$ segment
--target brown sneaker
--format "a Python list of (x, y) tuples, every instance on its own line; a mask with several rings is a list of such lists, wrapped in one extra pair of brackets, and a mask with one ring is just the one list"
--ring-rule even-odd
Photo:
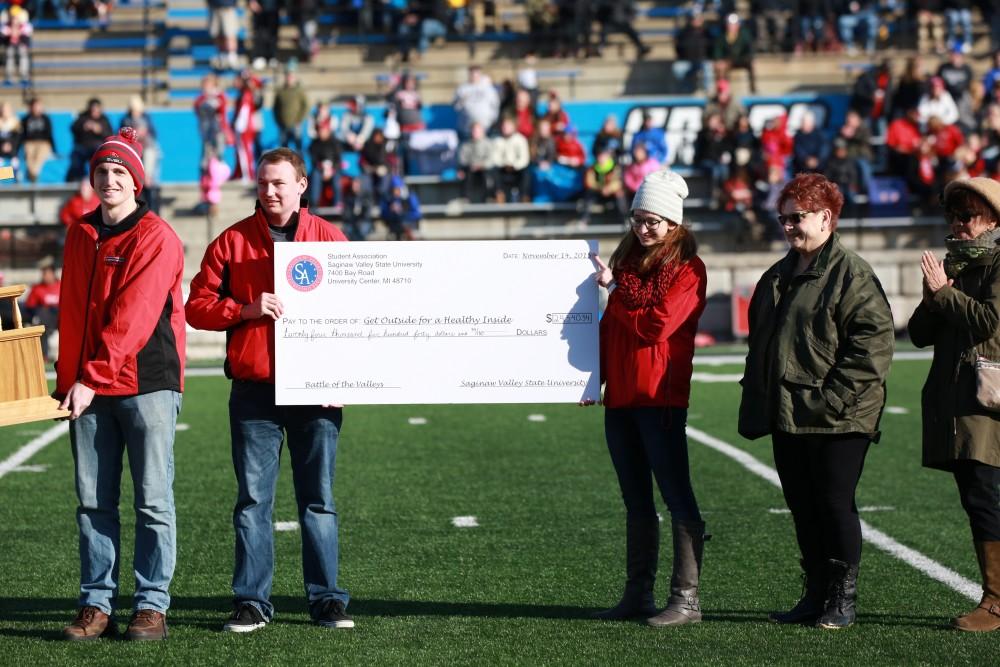
[(166, 620), (164, 613), (149, 609), (142, 609), (135, 612), (130, 619), (124, 639), (137, 641), (158, 640), (166, 639), (168, 635)]
[(69, 641), (89, 641), (98, 639), (105, 636), (112, 636), (116, 634), (116, 628), (112, 619), (98, 608), (93, 606), (84, 606), (79, 611), (73, 623), (63, 629), (62, 638)]

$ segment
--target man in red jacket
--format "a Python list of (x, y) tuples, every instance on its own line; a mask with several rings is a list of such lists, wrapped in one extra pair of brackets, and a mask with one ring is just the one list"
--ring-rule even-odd
[(312, 618), (318, 625), (329, 628), (350, 628), (355, 624), (346, 613), (349, 594), (337, 585), (339, 552), (337, 516), (332, 492), (337, 444), (342, 422), (341, 406), (275, 406), (274, 322), (285, 312), (282, 302), (274, 293), (273, 251), (275, 242), (346, 241), (345, 235), (328, 222), (309, 213), (302, 199), (309, 185), (302, 156), (285, 147), (264, 153), (257, 167), (258, 202), (254, 214), (227, 229), (208, 246), (198, 274), (192, 281), (186, 311), (188, 321), (194, 328), (227, 331), (226, 373), (233, 380), (229, 404), (233, 458), (239, 493), (234, 512), (236, 555), (233, 579), (234, 611), (223, 626), (224, 631), (246, 633), (265, 627), (275, 612), (269, 598), (274, 571), (272, 511), (283, 438), (287, 434), (302, 540), (304, 582)]
[(118, 510), (123, 453), (127, 450), (135, 497), (134, 600), (126, 638), (136, 640), (164, 639), (167, 635), (165, 616), (170, 600), (168, 590), (176, 560), (176, 524), (172, 485), (174, 468), (173, 445), (183, 386), (185, 331), (182, 303), (183, 247), (173, 229), (137, 198), (145, 183), (141, 147), (132, 128), (123, 128), (119, 135), (108, 137), (90, 159), (90, 179), (101, 205), (67, 230), (60, 298), (59, 328), (60, 332), (56, 395), (70, 414), (70, 431), (78, 499), (77, 520), (80, 537), (81, 581), (78, 616), (62, 633), (67, 640), (93, 640), (116, 633), (112, 616), (118, 592), (120, 524)]

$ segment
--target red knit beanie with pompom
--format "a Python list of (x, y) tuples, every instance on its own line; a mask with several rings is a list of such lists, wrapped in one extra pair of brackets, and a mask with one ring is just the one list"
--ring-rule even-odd
[(132, 175), (136, 196), (140, 193), (143, 187), (145, 176), (142, 160), (142, 145), (137, 141), (135, 128), (130, 127), (122, 127), (118, 134), (106, 138), (103, 143), (95, 152), (90, 161), (90, 184), (94, 185), (94, 172), (97, 165), (104, 162), (109, 162), (123, 166)]

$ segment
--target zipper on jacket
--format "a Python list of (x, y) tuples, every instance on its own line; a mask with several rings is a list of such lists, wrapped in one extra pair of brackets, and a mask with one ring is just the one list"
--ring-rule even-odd
[(86, 312), (82, 331), (81, 342), (76, 381), (79, 382), (82, 376), (82, 370), (84, 353), (86, 345), (86, 337), (88, 329), (89, 317), (91, 310), (89, 302), (92, 294), (93, 282), (96, 272), (96, 268), (98, 263), (99, 251), (101, 245), (100, 234), (100, 230), (98, 230), (98, 238), (95, 243), (95, 255), (92, 264), (91, 274), (88, 281), (88, 290), (85, 305)]

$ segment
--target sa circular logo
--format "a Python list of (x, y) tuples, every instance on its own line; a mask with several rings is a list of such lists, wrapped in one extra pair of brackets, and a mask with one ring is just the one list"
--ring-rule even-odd
[(295, 289), (304, 292), (313, 290), (320, 284), (323, 273), (322, 267), (318, 260), (310, 256), (303, 255), (295, 258), (289, 263), (286, 271), (286, 275), (289, 285)]

